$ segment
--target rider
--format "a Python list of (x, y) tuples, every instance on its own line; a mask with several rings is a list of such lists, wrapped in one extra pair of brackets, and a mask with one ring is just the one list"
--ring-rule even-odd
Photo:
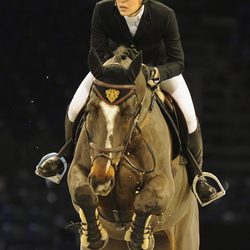
[[(100, 58), (104, 61), (111, 57), (112, 51), (120, 45), (132, 48), (136, 50), (142, 50), (144, 63), (143, 72), (147, 79), (151, 79), (160, 84), (160, 87), (166, 91), (175, 99), (183, 113), (187, 124), (189, 135), (189, 149), (192, 153), (201, 170), (202, 167), (202, 156), (203, 152), (201, 132), (194, 108), (190, 93), (182, 74), (184, 66), (184, 56), (177, 23), (174, 11), (162, 3), (152, 0), (102, 0), (96, 4), (93, 14), (91, 28), (91, 39), (90, 46), (95, 48)], [(66, 117), (65, 126), (66, 141), (68, 141), (72, 134), (72, 127), (77, 115), (84, 105), (89, 93), (94, 76), (90, 72), (84, 79), (77, 90), (69, 106)], [(72, 159), (74, 147), (73, 142), (69, 142), (61, 154), (62, 157), (54, 156), (48, 158), (39, 166), (39, 174), (44, 177), (54, 176), (63, 166), (62, 159), (66, 159), (69, 164)], [(197, 193), (201, 200), (205, 202), (213, 199), (216, 195), (216, 189), (209, 185), (205, 179), (199, 179), (197, 186)], [(187, 169), (192, 181), (195, 175), (194, 165), (188, 162)]]

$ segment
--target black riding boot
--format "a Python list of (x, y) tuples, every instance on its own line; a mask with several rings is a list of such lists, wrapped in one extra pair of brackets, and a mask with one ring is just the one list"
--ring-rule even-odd
[[(203, 148), (201, 132), (199, 123), (198, 122), (197, 128), (193, 133), (189, 134), (189, 142), (188, 146), (201, 171), (202, 171), (203, 158)], [(217, 193), (216, 189), (207, 183), (207, 182), (205, 178), (200, 178), (202, 179), (199, 179), (196, 186), (196, 190), (199, 197), (202, 202), (207, 202), (215, 198)], [(190, 186), (193, 186), (192, 185), (194, 178), (197, 174), (197, 173), (194, 166), (189, 162), (187, 163), (188, 177)]]
[(50, 157), (43, 162), (41, 164), (38, 169), (38, 174), (45, 178), (54, 176), (61, 172), (64, 168), (64, 162), (65, 160), (68, 166), (71, 162), (73, 158), (74, 148), (74, 144), (72, 138), (73, 126), (73, 122), (70, 121), (67, 115), (66, 114), (65, 121), (65, 140), (66, 142), (57, 155)]

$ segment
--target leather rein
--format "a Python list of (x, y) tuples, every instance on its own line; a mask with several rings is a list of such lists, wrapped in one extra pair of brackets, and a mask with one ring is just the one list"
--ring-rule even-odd
[[(90, 148), (94, 150), (99, 152), (92, 160), (91, 166), (92, 165), (95, 159), (99, 157), (104, 157), (110, 160), (111, 164), (115, 169), (117, 172), (117, 169), (121, 162), (122, 162), (124, 158), (128, 164), (135, 170), (140, 171), (134, 165), (128, 158), (125, 154), (129, 144), (130, 144), (131, 138), (137, 126), (138, 128), (139, 116), (146, 98), (147, 93), (145, 90), (145, 93), (142, 99), (136, 107), (133, 116), (133, 122), (129, 131), (128, 136), (124, 145), (120, 145), (115, 147), (109, 147), (109, 148), (98, 145), (91, 141), (86, 127), (85, 127), (88, 137)], [(134, 93), (136, 95), (138, 100), (139, 100), (138, 96), (136, 94), (135, 89), (135, 84), (127, 85), (117, 85), (106, 83), (96, 80), (95, 80), (93, 84), (94, 87), (96, 85), (110, 88), (123, 89), (131, 89), (131, 91), (133, 91), (127, 98)], [(118, 164), (114, 164), (114, 162), (110, 155), (112, 153), (118, 153), (121, 152), (121, 155)]]
[[(110, 161), (116, 172), (120, 171), (120, 166), (124, 159), (128, 163), (124, 167), (130, 167), (133, 172), (138, 180), (136, 189), (136, 193), (140, 191), (143, 185), (143, 177), (145, 173), (153, 172), (154, 170), (148, 172), (140, 170), (131, 162), (127, 156), (130, 154), (126, 152), (129, 145), (131, 141), (132, 136), (136, 129), (141, 132), (142, 123), (146, 120), (149, 112), (146, 112), (146, 114), (141, 121), (142, 121), (140, 124), (139, 120), (142, 108), (145, 102), (147, 94), (147, 90), (141, 100), (141, 101), (136, 93), (135, 88), (135, 84), (127, 85), (115, 85), (102, 82), (98, 81), (94, 81), (94, 92), (95, 90), (95, 85), (102, 86), (109, 88), (113, 88), (122, 89), (122, 88), (131, 89), (130, 93), (127, 97), (127, 99), (130, 95), (135, 94), (139, 103), (135, 108), (135, 112), (133, 114), (133, 121), (130, 128), (125, 144), (114, 147), (109, 148), (98, 145), (91, 141), (88, 132), (86, 128), (86, 132), (89, 140), (89, 144), (91, 149), (99, 152), (91, 161), (91, 165), (93, 165), (94, 160), (99, 157), (105, 157)], [(122, 232), (126, 228), (124, 224), (121, 220), (120, 212), (117, 206), (116, 196), (114, 191), (112, 195), (113, 199), (113, 206), (112, 211), (117, 230)], [(111, 157), (111, 153), (118, 153), (121, 152), (121, 155), (118, 163), (116, 165)], [(103, 98), (100, 99), (103, 100)], [(85, 125), (86, 127), (86, 122)], [(154, 160), (154, 155), (153, 158)]]

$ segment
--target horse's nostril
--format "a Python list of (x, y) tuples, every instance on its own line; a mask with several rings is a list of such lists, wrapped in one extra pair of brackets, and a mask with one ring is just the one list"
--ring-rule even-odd
[(89, 175), (88, 177), (88, 181), (89, 185), (93, 188), (95, 188), (95, 182), (96, 184), (95, 178), (96, 180), (95, 176), (93, 176)]
[(101, 184), (96, 185), (95, 189), (97, 193), (98, 192), (101, 193), (104, 192), (108, 192), (106, 191), (110, 190), (111, 184), (112, 183), (110, 179), (108, 182)]

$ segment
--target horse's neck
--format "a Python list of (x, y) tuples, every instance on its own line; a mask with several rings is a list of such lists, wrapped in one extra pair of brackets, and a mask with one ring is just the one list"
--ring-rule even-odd
[(150, 109), (151, 102), (152, 98), (152, 91), (147, 87), (146, 86), (145, 92), (145, 96), (143, 98), (142, 103), (142, 107), (139, 115), (138, 124), (139, 126), (143, 125), (144, 120), (145, 121)]

